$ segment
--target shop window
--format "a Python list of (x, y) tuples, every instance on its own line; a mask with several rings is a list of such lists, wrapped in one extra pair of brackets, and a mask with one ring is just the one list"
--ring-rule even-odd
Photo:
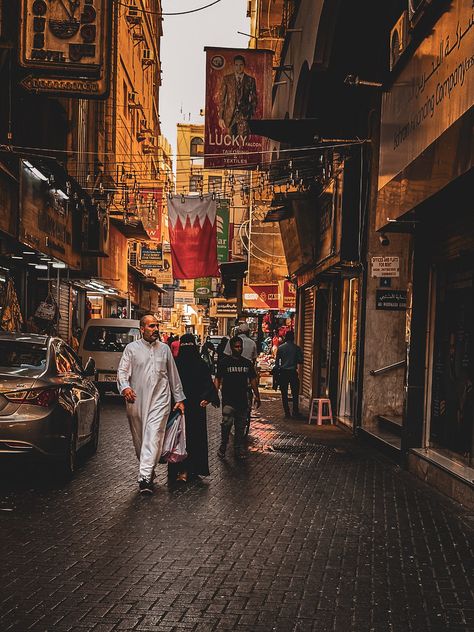
[(209, 176), (208, 181), (208, 188), (210, 192), (220, 192), (222, 188), (222, 177), (220, 176)]
[(203, 184), (203, 177), (200, 175), (194, 175), (190, 177), (189, 184), (189, 191), (192, 192), (199, 192), (202, 190)]

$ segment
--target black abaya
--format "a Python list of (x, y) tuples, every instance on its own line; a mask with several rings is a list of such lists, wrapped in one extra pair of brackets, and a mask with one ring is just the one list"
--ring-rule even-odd
[(179, 464), (177, 469), (181, 472), (186, 471), (190, 475), (200, 475), (205, 476), (209, 475), (206, 407), (200, 407), (200, 402), (204, 400), (213, 403), (219, 403), (218, 395), (212, 380), (209, 368), (192, 347), (182, 347), (176, 363), (186, 397), (185, 404), (186, 438), (187, 459)]

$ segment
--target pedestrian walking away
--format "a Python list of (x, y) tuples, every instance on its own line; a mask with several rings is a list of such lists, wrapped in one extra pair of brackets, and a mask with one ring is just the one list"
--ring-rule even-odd
[(219, 364), (215, 381), (215, 385), (218, 390), (222, 388), (222, 408), (221, 443), (218, 453), (219, 458), (224, 458), (231, 430), (234, 426), (234, 451), (237, 458), (245, 458), (244, 438), (249, 412), (247, 392), (250, 384), (254, 395), (256, 408), (260, 407), (260, 398), (257, 381), (257, 375), (253, 363), (242, 356), (243, 342), (239, 336), (234, 336), (230, 341), (232, 356), (224, 356)]
[(211, 376), (210, 369), (200, 356), (193, 334), (186, 334), (180, 337), (180, 347), (176, 363), (185, 394), (186, 420), (186, 449), (189, 456), (182, 462), (168, 465), (168, 477), (171, 482), (175, 480), (185, 481), (209, 475), (207, 421), (206, 407), (209, 403), (219, 407), (219, 397)]
[(293, 418), (303, 418), (299, 411), (299, 397), (300, 383), (297, 370), (298, 365), (303, 363), (303, 354), (301, 348), (294, 343), (294, 331), (288, 331), (285, 335), (285, 342), (278, 347), (275, 363), (275, 368), (276, 378), (280, 387), (283, 407), (285, 412), (285, 416), (290, 417), (290, 411), (288, 397), (288, 385), (291, 389), (293, 414)]
[(153, 315), (144, 315), (139, 322), (142, 338), (131, 343), (126, 346), (119, 364), (117, 380), (119, 392), (123, 395), (126, 401), (126, 410), (136, 454), (139, 460), (139, 492), (153, 493), (154, 470), (160, 458), (167, 420), (171, 411), (172, 397), (176, 403), (173, 407), (183, 413), (185, 396), (177, 368), (168, 345), (159, 341), (159, 323)]
[[(247, 359), (253, 363), (255, 363), (258, 353), (256, 344), (249, 335), (250, 329), (248, 323), (244, 322), (238, 325), (237, 330), (237, 335), (241, 338), (243, 346), (242, 357)], [(224, 352), (228, 356), (232, 355), (232, 351), (231, 346), (229, 341), (226, 345)]]

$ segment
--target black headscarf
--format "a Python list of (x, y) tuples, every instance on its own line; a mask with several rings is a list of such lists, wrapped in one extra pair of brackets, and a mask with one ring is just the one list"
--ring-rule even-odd
[(212, 382), (210, 370), (200, 356), (199, 351), (193, 334), (184, 334), (180, 339), (179, 353), (176, 359), (176, 363), (186, 396), (188, 398), (195, 398), (205, 399), (212, 401), (218, 400), (217, 393)]

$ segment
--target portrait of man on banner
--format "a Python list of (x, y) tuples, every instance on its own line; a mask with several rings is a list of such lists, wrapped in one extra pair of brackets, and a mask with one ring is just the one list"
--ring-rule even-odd
[(215, 48), (206, 47), (206, 74), (205, 161), (204, 168), (254, 167), (264, 160), (262, 154), (267, 148), (269, 142), (265, 138), (252, 134), (249, 122), (254, 119), (261, 119), (269, 116), (271, 109), (272, 51), (267, 50)]
[(233, 72), (223, 76), (220, 93), (219, 114), (219, 126), (221, 130), (233, 136), (246, 136), (250, 134), (250, 131), (248, 122), (255, 112), (257, 104), (257, 91), (255, 78), (245, 72), (245, 57), (239, 54), (234, 57), (233, 64)]

